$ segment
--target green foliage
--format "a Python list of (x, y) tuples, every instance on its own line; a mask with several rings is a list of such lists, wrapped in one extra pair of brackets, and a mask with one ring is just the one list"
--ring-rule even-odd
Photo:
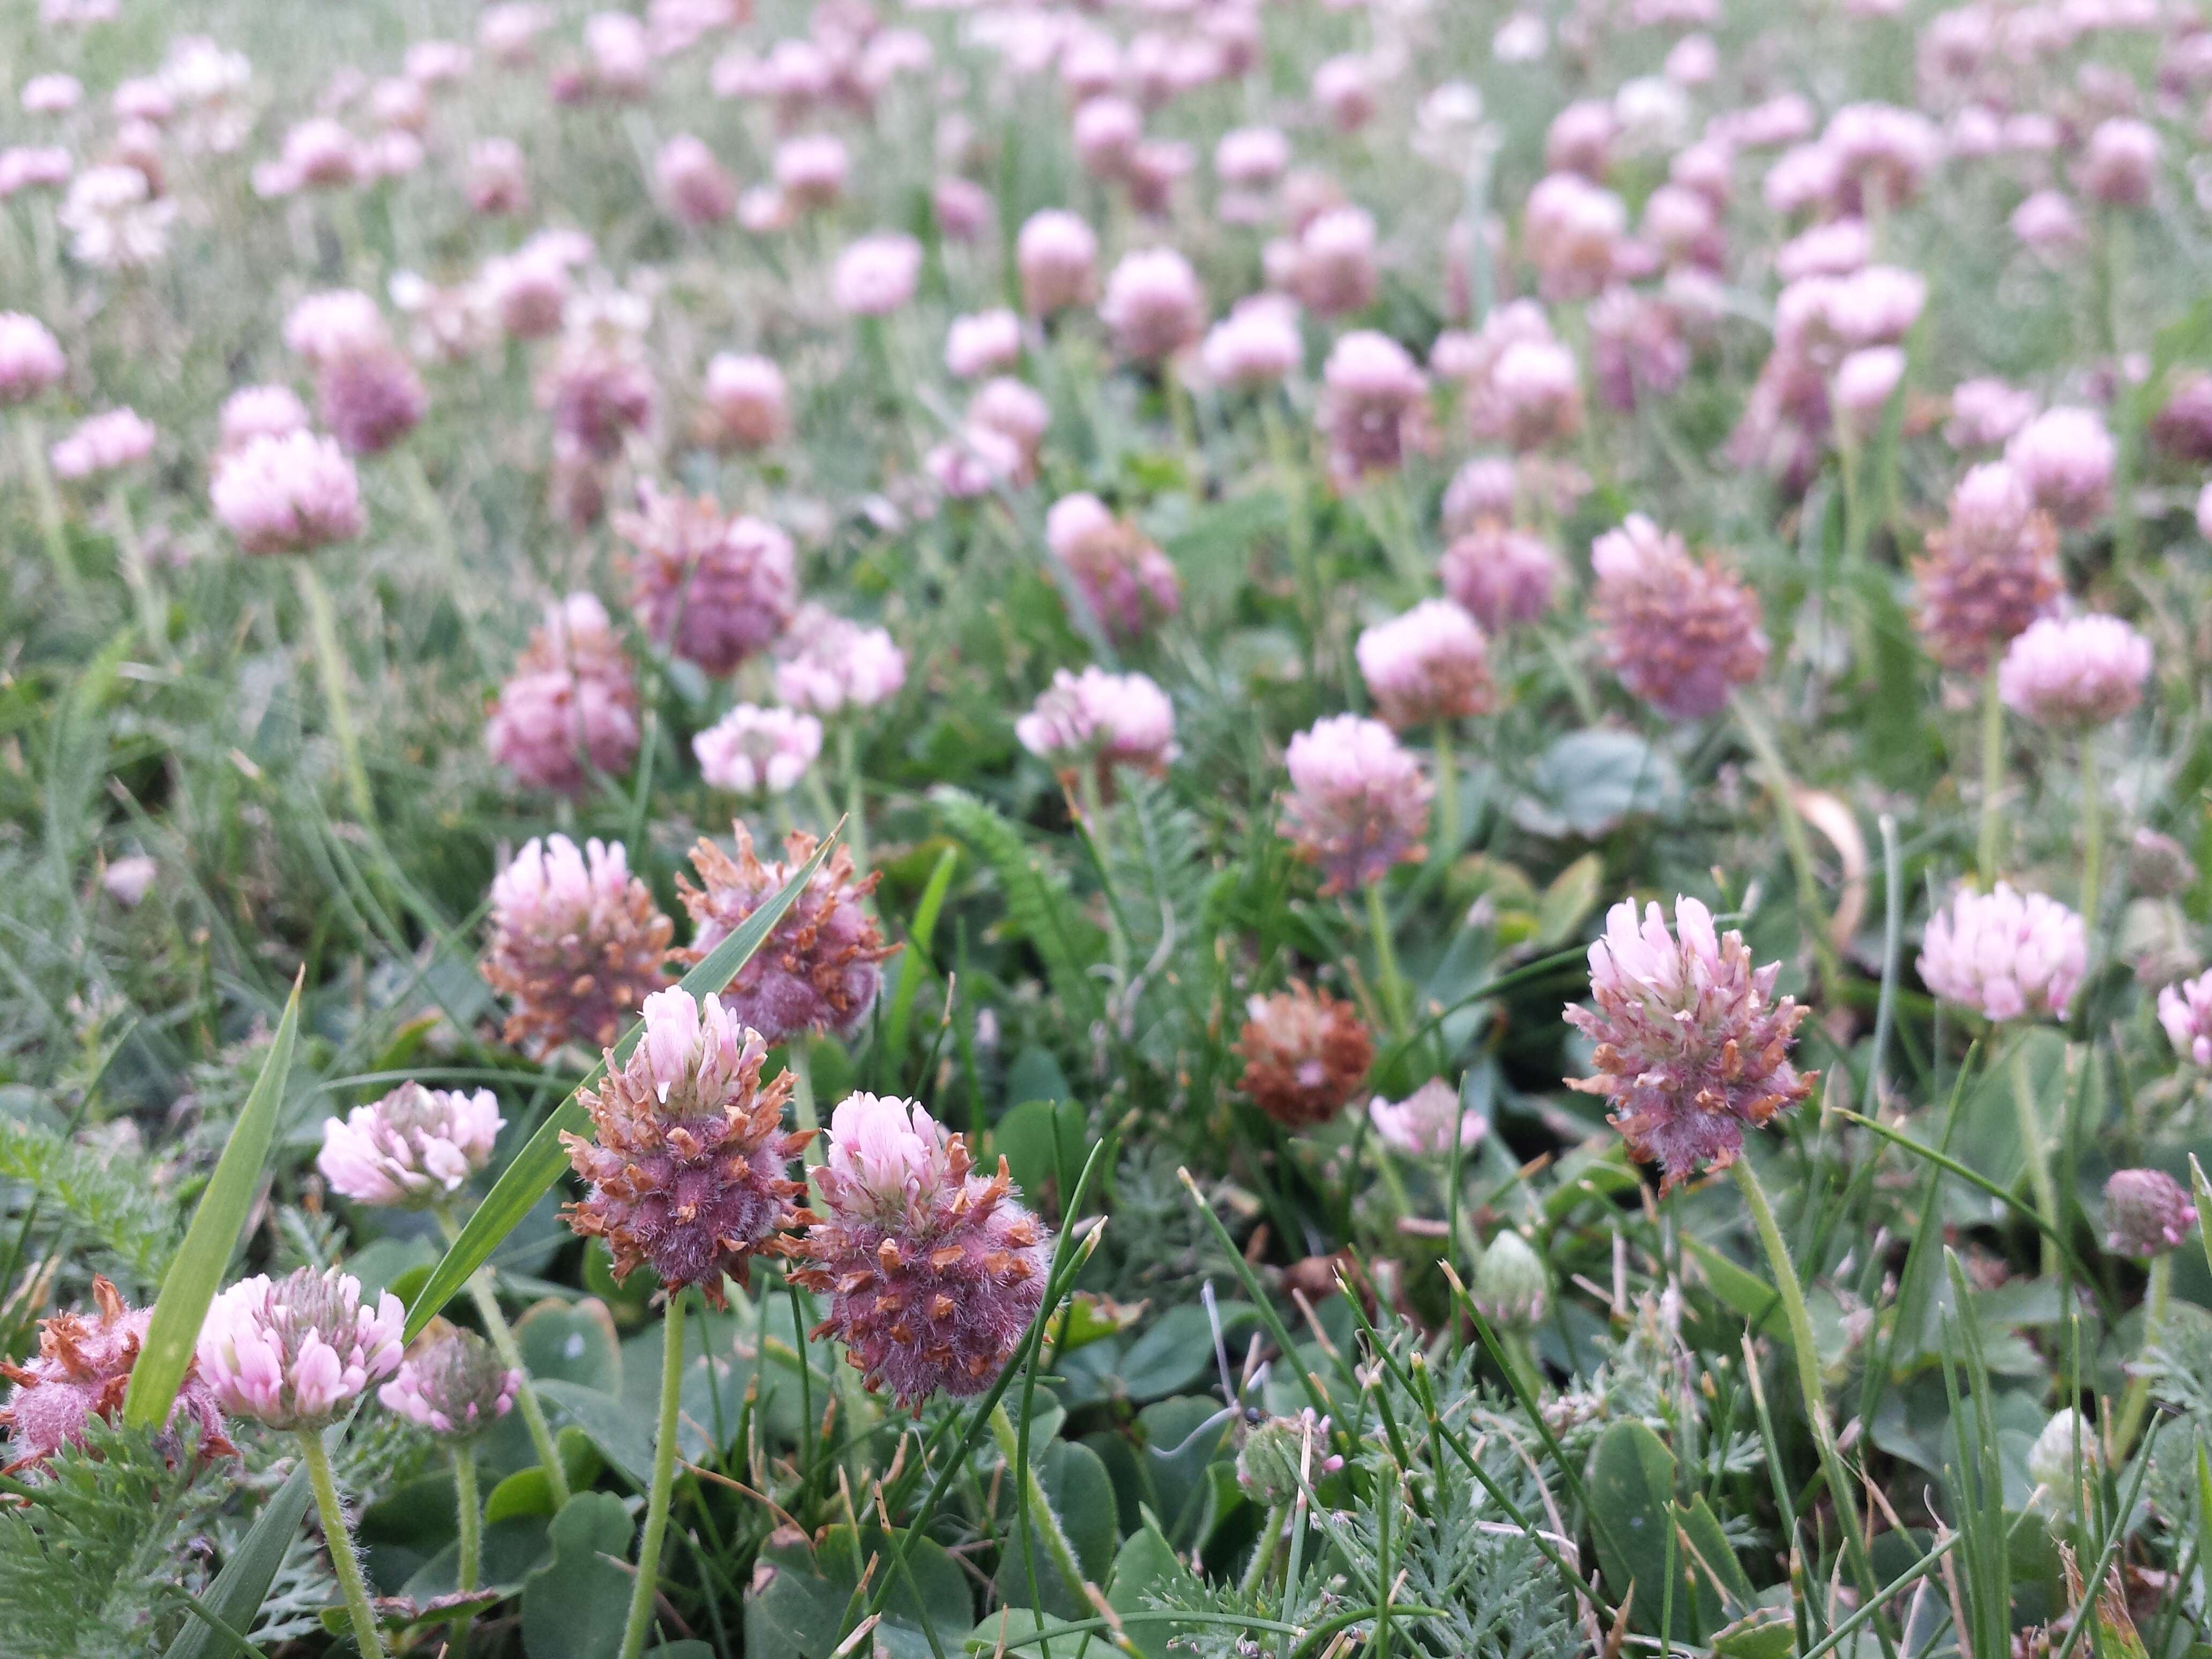
[(183, 1231), (173, 1208), (161, 1194), (143, 1160), (107, 1150), (95, 1152), (39, 1124), (0, 1113), (0, 1180), (15, 1184), (9, 1211), (33, 1223), (34, 1237), (50, 1240), (66, 1228), (75, 1250), (90, 1249), (89, 1264), (106, 1273), (131, 1294), (143, 1296), (165, 1273)]

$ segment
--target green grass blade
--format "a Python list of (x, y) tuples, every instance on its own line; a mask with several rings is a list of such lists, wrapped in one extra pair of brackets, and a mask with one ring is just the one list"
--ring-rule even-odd
[[(569, 1165), (560, 1135), (585, 1133), (589, 1122), (578, 1097), (605, 1075), (606, 1063), (603, 1058), (544, 1121), (508, 1166), (434, 1269), (410, 1308), (405, 1336), (410, 1341), (468, 1280)], [(842, 822), (787, 882), (682, 980), (681, 988), (698, 1000), (722, 989), (746, 963), (828, 857), (837, 839)], [(634, 1022), (611, 1051), (617, 1066), (626, 1060), (641, 1036), (641, 1023)]]
[(190, 1365), (206, 1312), (228, 1268), (259, 1185), (295, 1053), (303, 971), (296, 979), (264, 1066), (240, 1115), (184, 1240), (163, 1280), (141, 1353), (132, 1370), (124, 1408), (124, 1421), (134, 1428), (157, 1429), (167, 1423), (172, 1405)]
[(904, 1054), (913, 1006), (923, 980), (929, 975), (928, 953), (934, 929), (958, 860), (958, 849), (949, 847), (941, 851), (919, 901), (908, 930), (908, 949), (902, 955), (899, 978), (887, 1027), (885, 1049), (895, 1067)]
[[(224, 1564), (196, 1609), (240, 1632), (250, 1626), (263, 1602), (306, 1513), (311, 1493), (305, 1464), (299, 1464), (263, 1510), (240, 1547)], [(211, 1651), (238, 1651), (228, 1640), (216, 1645), (217, 1631), (204, 1620), (185, 1626), (167, 1649), (164, 1659), (200, 1659)]]

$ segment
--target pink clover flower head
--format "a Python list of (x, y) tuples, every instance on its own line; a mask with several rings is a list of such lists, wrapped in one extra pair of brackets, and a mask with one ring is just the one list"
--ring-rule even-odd
[(1364, 888), (1382, 878), (1395, 864), (1420, 859), (1432, 788), (1414, 757), (1382, 722), (1350, 714), (1328, 718), (1292, 738), (1285, 756), (1291, 787), (1283, 801), (1280, 830), (1303, 860), (1320, 868), (1325, 896)]
[(42, 322), (21, 313), (0, 312), (0, 406), (20, 404), (33, 399), (58, 382), (67, 372), (67, 363), (57, 340)]
[(2062, 590), (2057, 529), (2051, 515), (2039, 507), (2024, 477), (2008, 463), (1986, 462), (1970, 469), (1952, 493), (1946, 526), (1927, 537), (1925, 555), (1914, 563), (1921, 632), (1938, 660), (1954, 670), (1971, 671), (1983, 667), (1991, 649), (2014, 639), (2046, 610)]
[(914, 296), (922, 263), (922, 247), (912, 237), (896, 233), (877, 233), (856, 240), (840, 254), (831, 273), (831, 298), (837, 309), (849, 315), (878, 317), (891, 314), (909, 302)]
[(434, 1090), (410, 1081), (399, 1085), (378, 1102), (354, 1108), (344, 1118), (326, 1118), (316, 1167), (334, 1190), (354, 1201), (375, 1207), (420, 1208), (440, 1203), (459, 1190), (491, 1157), (497, 1132), (505, 1123), (492, 1092)]
[(907, 659), (887, 629), (854, 623), (814, 605), (802, 607), (786, 637), (787, 653), (775, 666), (775, 679), (777, 697), (789, 707), (826, 718), (845, 712), (875, 708), (896, 696), (906, 683)]
[(366, 523), (355, 465), (333, 439), (297, 429), (280, 436), (258, 435), (217, 461), (210, 485), (210, 502), (216, 515), (248, 554), (304, 552), (361, 535)]
[(1608, 912), (1605, 933), (1589, 948), (1592, 1007), (1569, 1006), (1565, 1018), (1595, 1043), (1592, 1076), (1567, 1079), (1571, 1088), (1605, 1097), (1632, 1158), (1661, 1165), (1662, 1194), (1705, 1170), (1726, 1168), (1741, 1154), (1745, 1128), (1758, 1128), (1809, 1095), (1815, 1074), (1798, 1073), (1789, 1057), (1804, 1009), (1789, 997), (1774, 998), (1779, 963), (1754, 969), (1741, 933), (1717, 933), (1709, 908), (1695, 898), (1677, 896), (1673, 932), (1655, 902), (1639, 917), (1633, 900), (1623, 900)]
[(1538, 270), (1540, 290), (1548, 300), (1569, 300), (1595, 296), (1612, 279), (1627, 225), (1626, 211), (1619, 197), (1575, 173), (1555, 172), (1542, 179), (1528, 194), (1523, 221), (1523, 243), (1529, 258)]
[(1227, 317), (1210, 328), (1200, 347), (1200, 365), (1208, 379), (1221, 386), (1251, 390), (1279, 383), (1299, 365), (1304, 354), (1296, 306), (1284, 296), (1261, 294), (1238, 300)]
[(1093, 665), (1077, 674), (1060, 669), (1030, 710), (1016, 720), (1016, 736), (1024, 748), (1065, 775), (1095, 766), (1103, 784), (1110, 782), (1113, 769), (1125, 765), (1157, 775), (1177, 756), (1172, 703), (1156, 683), (1140, 673), (1115, 674)]
[(682, 224), (697, 228), (729, 220), (736, 210), (737, 185), (708, 145), (695, 135), (685, 133), (671, 137), (662, 145), (654, 160), (655, 185), (667, 210)]
[(90, 417), (50, 447), (49, 458), (54, 473), (64, 479), (78, 480), (119, 469), (147, 458), (152, 452), (157, 435), (155, 427), (129, 408), (119, 408)]
[(696, 736), (692, 744), (706, 783), (747, 797), (785, 794), (801, 780), (819, 756), (823, 735), (821, 723), (812, 715), (782, 707), (738, 703), (713, 726)]
[(487, 748), (523, 787), (574, 794), (586, 788), (592, 769), (611, 777), (627, 770), (640, 741), (634, 673), (602, 603), (592, 594), (578, 592), (551, 606), (500, 693), (486, 727)]
[(1341, 489), (1376, 473), (1395, 471), (1402, 465), (1407, 451), (1427, 448), (1431, 438), (1426, 379), (1399, 343), (1377, 331), (1361, 330), (1343, 335), (1331, 349), (1323, 368), (1323, 391), (1317, 413), (1328, 439), (1331, 475)]
[(2087, 936), (2081, 918), (2067, 906), (2040, 893), (2021, 894), (2002, 880), (1986, 895), (1962, 886), (1948, 907), (1929, 919), (1917, 965), (1923, 981), (1939, 998), (1975, 1011), (1993, 1023), (2047, 1015), (2063, 1020), (2087, 969)]
[(2086, 730), (2118, 718), (2137, 706), (2153, 664), (2150, 642), (2121, 619), (2101, 614), (2068, 618), (2041, 617), (2012, 640), (1998, 665), (1998, 690), (2004, 705), (2039, 724), (2063, 730)]
[(1446, 549), (1439, 566), (1439, 577), (1449, 595), (1492, 635), (1534, 621), (1547, 614), (1554, 604), (1560, 573), (1558, 557), (1542, 537), (1486, 519), (1455, 538)]
[(1365, 629), (1357, 641), (1356, 655), (1364, 679), (1385, 721), (1397, 730), (1463, 719), (1488, 712), (1495, 699), (1483, 631), (1471, 615), (1450, 599), (1430, 599), (1391, 620)]
[(2106, 1247), (2111, 1253), (2141, 1259), (2163, 1255), (2183, 1246), (2197, 1230), (2198, 1217), (2190, 1193), (2166, 1172), (2147, 1167), (2119, 1170), (2108, 1177), (2103, 1193), (2107, 1228)]
[(2145, 121), (2131, 117), (2112, 117), (2094, 127), (2075, 168), (2075, 181), (2086, 194), (2107, 205), (2142, 206), (2150, 201), (2162, 146), (2157, 131)]
[(1838, 366), (1832, 390), (1844, 427), (1861, 439), (1872, 435), (1904, 377), (1906, 356), (1899, 347), (1886, 345), (1864, 348), (1850, 353)]
[(1769, 652), (1756, 594), (1713, 558), (1695, 562), (1679, 536), (1664, 532), (1642, 514), (1632, 514), (1620, 528), (1597, 538), (1590, 554), (1596, 583), (1590, 609), (1602, 632), (1608, 660), (1629, 690), (1673, 720), (1686, 721), (1710, 717), (1723, 708), (1733, 688), (1753, 682), (1764, 669)]
[(1049, 208), (1035, 214), (1024, 223), (1017, 240), (1016, 258), (1026, 312), (1041, 317), (1061, 309), (1091, 303), (1098, 247), (1097, 235), (1086, 221), (1067, 210)]
[(1488, 1131), (1488, 1121), (1475, 1111), (1462, 1109), (1460, 1091), (1444, 1079), (1431, 1079), (1404, 1100), (1394, 1103), (1377, 1095), (1369, 1104), (1369, 1118), (1383, 1146), (1404, 1157), (1449, 1158), (1456, 1130), (1457, 1146), (1463, 1152), (1477, 1147)]
[(947, 371), (960, 380), (973, 380), (1010, 368), (1018, 362), (1022, 353), (1021, 320), (1010, 310), (998, 309), (956, 318), (948, 330), (944, 358)]
[(963, 1398), (982, 1392), (1007, 1363), (1041, 1309), (1052, 1235), (1019, 1201), (1003, 1161), (989, 1178), (976, 1174), (963, 1137), (947, 1133), (918, 1103), (859, 1093), (840, 1103), (832, 1115), (828, 1156), (817, 1172), (827, 1213), (797, 1247), (805, 1263), (793, 1279), (830, 1298), (829, 1314), (814, 1334), (835, 1334), (871, 1391), (887, 1391), (900, 1407), (915, 1409), (937, 1392)]
[(790, 623), (797, 601), (796, 558), (791, 540), (780, 528), (752, 516), (726, 517), (711, 496), (688, 497), (646, 483), (640, 486), (640, 510), (615, 516), (614, 529), (633, 550), (628, 561), (633, 611), (650, 638), (714, 677), (727, 676), (749, 657), (771, 645)]
[(0, 149), (0, 200), (4, 200), (24, 189), (58, 186), (69, 181), (74, 165), (69, 151), (59, 147), (16, 145)]
[(1960, 382), (1952, 392), (1950, 416), (1942, 431), (1946, 440), (1956, 451), (2002, 446), (2035, 416), (2039, 407), (2034, 395), (1994, 377), (1980, 377)]
[(389, 1291), (368, 1302), (359, 1280), (335, 1267), (321, 1272), (306, 1266), (279, 1279), (257, 1274), (218, 1293), (210, 1308), (197, 1345), (198, 1364), (223, 1410), (278, 1429), (319, 1430), (377, 1382), (396, 1372), (403, 1358), (404, 1306)]
[(580, 850), (568, 836), (557, 834), (528, 842), (494, 880), (491, 890), (491, 941), (481, 969), (487, 981), (510, 1006), (503, 1040), (540, 1060), (567, 1042), (597, 1050), (612, 1044), (647, 995), (666, 986), (673, 922), (659, 908), (646, 884), (630, 873), (623, 843), (589, 839)]
[(1180, 577), (1165, 555), (1133, 525), (1115, 516), (1095, 495), (1082, 491), (1057, 500), (1047, 514), (1046, 539), (1049, 555), (1065, 568), (1103, 628), (1123, 643), (1143, 637), (1159, 621), (1178, 612), (1181, 596)]
[(1165, 247), (1129, 252), (1119, 262), (1109, 276), (1098, 313), (1113, 337), (1116, 353), (1131, 362), (1147, 366), (1158, 364), (1198, 341), (1206, 325), (1206, 299), (1194, 271), (1182, 253)]
[(473, 1332), (449, 1327), (439, 1332), (437, 1321), (403, 1360), (395, 1375), (379, 1389), (379, 1400), (388, 1409), (446, 1441), (466, 1440), (490, 1427), (510, 1411), (524, 1380), (521, 1370), (503, 1366), (491, 1344)]
[(716, 419), (720, 437), (740, 449), (757, 450), (783, 440), (791, 430), (787, 382), (780, 367), (771, 359), (757, 356), (720, 353), (709, 361), (702, 389), (702, 398)]
[(239, 388), (226, 399), (220, 415), (219, 449), (225, 453), (241, 448), (258, 436), (281, 437), (307, 429), (310, 424), (309, 411), (290, 387), (281, 385), (254, 385)]
[(2198, 1067), (2212, 1067), (2212, 971), (2162, 988), (2157, 1001), (2158, 1018), (2175, 1050)]
[(2005, 459), (2025, 483), (2034, 499), (2063, 528), (2080, 529), (2099, 519), (2109, 507), (2117, 447), (2100, 416), (2088, 408), (2063, 405), (2047, 410), (2024, 426), (2006, 443)]

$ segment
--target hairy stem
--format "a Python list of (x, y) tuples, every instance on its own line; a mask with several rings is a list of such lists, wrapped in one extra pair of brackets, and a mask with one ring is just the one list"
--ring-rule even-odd
[(1459, 791), (1451, 722), (1441, 720), (1436, 725), (1433, 742), (1436, 771), (1437, 826), (1434, 847), (1436, 859), (1440, 864), (1451, 860), (1459, 851), (1461, 833)]
[(302, 1428), (297, 1435), (331, 1558), (362, 1659), (384, 1659), (385, 1650), (337, 1490), (333, 1473), (319, 1430)]
[(2084, 843), (2081, 913), (2092, 941), (2096, 938), (2101, 896), (2104, 817), (2100, 796), (2101, 784), (2095, 756), (2095, 733), (2085, 731), (2081, 740), (2080, 772), (2082, 802), (2081, 817)]
[(1268, 1509), (1241, 1587), (1242, 1595), (1248, 1602), (1258, 1596), (1276, 1554), (1278, 1542), (1291, 1514), (1291, 1504), (1279, 1502)]
[[(502, 1364), (521, 1377), (516, 1400), (535, 1452), (544, 1472), (556, 1510), (568, 1503), (571, 1493), (561, 1459), (514, 1334), (498, 1303), (494, 1273), (488, 1266), (471, 1276), (468, 1286), (486, 1333)], [(459, 1237), (461, 1225), (449, 1206), (437, 1210), (441, 1228), (449, 1244)]]
[[(477, 1589), (481, 1569), (481, 1507), (479, 1500), (475, 1449), (471, 1440), (460, 1440), (453, 1447), (453, 1462), (456, 1492), (459, 1555), (456, 1589), (464, 1594)], [(447, 1659), (466, 1659), (473, 1617), (465, 1612), (453, 1620), (447, 1645)]]
[(687, 1287), (671, 1293), (664, 1316), (664, 1351), (659, 1407), (650, 1490), (621, 1659), (641, 1659), (651, 1626), (659, 1583), (659, 1566), (672, 1489), (684, 1357), (684, 1311)]
[(347, 690), (348, 670), (330, 598), (309, 560), (302, 556), (294, 565), (298, 589), (308, 614), (312, 644), (325, 699), (331, 735), (338, 748), (349, 799), (358, 819), (366, 827), (376, 823), (374, 803)]
[(988, 1429), (1005, 1463), (1010, 1470), (1018, 1469), (1024, 1486), (1024, 1504), (1030, 1523), (1040, 1534), (1054, 1565), (1078, 1607), (1089, 1605), (1086, 1582), (1073, 1548), (1042, 1487), (1034, 1464), (1023, 1459), (1018, 1434), (1001, 1401), (992, 1405)]
[[(2021, 1149), (2039, 1212), (2051, 1230), (2057, 1228), (2060, 1219), (2058, 1200), (2037, 1113), (2033, 1088), (2027, 1066), (2027, 1032), (2024, 1027), (2011, 1050), (2009, 1068), (2012, 1093)], [(2058, 1267), (2056, 1243), (2050, 1231), (2042, 1233), (2042, 1270), (2046, 1275), (2056, 1274)]]
[(35, 504), (46, 548), (64, 598), (73, 602), (83, 596), (83, 582), (69, 546), (60, 500), (52, 480), (39, 424), (27, 416), (21, 416), (16, 423), (24, 472)]
[(1983, 708), (1981, 776), (1983, 793), (1975, 870), (1985, 891), (1996, 881), (2001, 823), (1996, 806), (2004, 785), (2003, 708), (1999, 695), (1997, 670), (2000, 651), (1993, 647), (1985, 676)]
[[(2140, 1356), (2157, 1346), (2170, 1306), (2172, 1268), (2172, 1253), (2165, 1252), (2150, 1258)], [(2150, 1378), (2140, 1370), (2130, 1376), (2113, 1438), (2112, 1454), (2116, 1461), (2126, 1457), (2142, 1425), (2148, 1407)]]
[(1407, 1035), (1409, 1024), (1406, 989), (1395, 958), (1391, 927), (1380, 880), (1368, 882), (1365, 890), (1367, 918), (1376, 957), (1380, 997), (1395, 1036), (1402, 1038)]

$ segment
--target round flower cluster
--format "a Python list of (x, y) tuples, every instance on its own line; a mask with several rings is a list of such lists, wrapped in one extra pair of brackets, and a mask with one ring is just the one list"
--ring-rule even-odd
[(375, 1103), (354, 1108), (344, 1118), (326, 1118), (317, 1167), (335, 1191), (360, 1203), (378, 1206), (416, 1207), (441, 1203), (486, 1164), (504, 1121), (489, 1089), (470, 1093), (428, 1089), (410, 1080)]
[(2081, 918), (2066, 906), (2040, 893), (2021, 894), (2002, 881), (1986, 895), (1962, 887), (1947, 908), (1937, 913), (1927, 925), (1918, 969), (1923, 981), (1936, 995), (1999, 1022), (2043, 1014), (2063, 1019), (2087, 969), (2087, 936)]
[(673, 922), (657, 906), (647, 886), (630, 873), (623, 845), (590, 839), (580, 850), (568, 837), (557, 834), (528, 842), (495, 879), (491, 891), (491, 939), (481, 969), (488, 983), (510, 1004), (504, 1039), (539, 1060), (568, 1042), (594, 1050), (612, 1044), (647, 996), (666, 986)]
[(1432, 787), (1416, 759), (1382, 723), (1350, 714), (1324, 720), (1291, 739), (1285, 758), (1291, 786), (1282, 805), (1282, 831), (1304, 860), (1321, 868), (1324, 896), (1364, 888), (1384, 877), (1395, 864), (1420, 859)]

